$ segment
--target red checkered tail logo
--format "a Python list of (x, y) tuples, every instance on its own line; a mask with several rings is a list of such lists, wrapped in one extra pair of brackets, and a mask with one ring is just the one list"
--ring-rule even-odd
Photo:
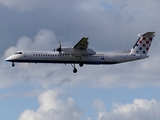
[(131, 50), (130, 54), (134, 54), (147, 55), (148, 52), (152, 42), (154, 35), (155, 37), (154, 33), (156, 32), (148, 32), (144, 34), (139, 34), (139, 36), (138, 34), (139, 38)]

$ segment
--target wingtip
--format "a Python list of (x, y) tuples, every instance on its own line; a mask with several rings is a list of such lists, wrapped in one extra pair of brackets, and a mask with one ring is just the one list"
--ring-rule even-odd
[(157, 32), (147, 32), (153, 34)]
[(82, 38), (84, 39), (88, 39), (90, 38), (86, 36), (84, 37)]

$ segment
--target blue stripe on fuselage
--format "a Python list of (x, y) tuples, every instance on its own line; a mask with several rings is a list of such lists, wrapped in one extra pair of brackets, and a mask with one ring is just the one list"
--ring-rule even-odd
[[(56, 60), (58, 61), (49, 60), (51, 61), (47, 60), (13, 60), (8, 62), (20, 62), (24, 63), (22, 62), (33, 63), (58, 63), (71, 64), (75, 64), (73, 63), (78, 64), (81, 62), (77, 61), (62, 61)], [(104, 62), (94, 61), (82, 61), (83, 64), (96, 64), (94, 65), (101, 64), (117, 64), (121, 62), (110, 62), (102, 61)]]

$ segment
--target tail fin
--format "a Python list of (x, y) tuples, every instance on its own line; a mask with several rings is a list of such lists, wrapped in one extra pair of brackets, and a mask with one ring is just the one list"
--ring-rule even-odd
[(155, 37), (154, 33), (156, 32), (148, 32), (144, 34), (139, 34), (139, 36), (138, 34), (139, 38), (131, 50), (130, 54), (136, 54), (147, 55), (148, 52), (152, 42), (154, 35)]

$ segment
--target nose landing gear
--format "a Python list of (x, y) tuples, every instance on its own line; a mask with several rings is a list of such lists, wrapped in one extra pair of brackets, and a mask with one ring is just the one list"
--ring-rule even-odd
[(16, 66), (15, 65), (13, 61), (12, 63), (12, 67)]

